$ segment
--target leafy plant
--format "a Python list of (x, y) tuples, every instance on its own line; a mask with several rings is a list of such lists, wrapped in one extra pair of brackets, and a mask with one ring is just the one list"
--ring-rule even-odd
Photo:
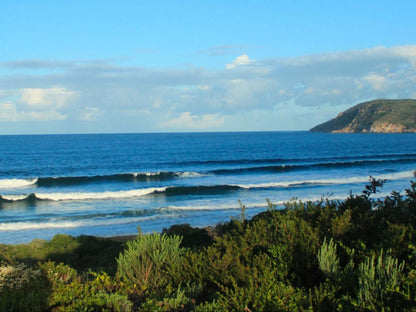
[(29, 306), (31, 311), (43, 311), (47, 305), (47, 299), (50, 290), (49, 285), (41, 270), (28, 267), (24, 264), (18, 264), (11, 266), (0, 266), (0, 311), (26, 311)]
[(337, 249), (335, 244), (332, 238), (327, 243), (326, 238), (317, 254), (320, 269), (324, 274), (327, 278), (333, 281), (337, 280), (340, 273), (340, 266), (339, 259), (336, 253)]
[(369, 309), (376, 310), (386, 306), (392, 306), (395, 300), (398, 300), (398, 297), (402, 297), (400, 290), (403, 276), (402, 275), (405, 262), (399, 263), (398, 260), (384, 253), (382, 249), (380, 254), (378, 257), (374, 256), (368, 257), (358, 266), (358, 298), (357, 302), (359, 306)]
[(165, 234), (151, 234), (147, 235), (140, 235), (134, 241), (128, 242), (127, 249), (117, 257), (118, 272), (119, 278), (126, 282), (136, 291), (141, 294), (152, 292), (160, 293), (161, 291), (179, 284), (180, 278), (181, 258), (185, 250), (180, 246), (181, 242), (181, 237), (177, 236), (168, 236)]

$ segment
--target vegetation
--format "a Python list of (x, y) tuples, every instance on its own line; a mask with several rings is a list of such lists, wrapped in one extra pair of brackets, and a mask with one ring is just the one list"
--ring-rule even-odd
[(332, 119), (313, 128), (309, 131), (316, 132), (416, 132), (416, 100), (376, 100), (359, 104), (339, 114), (336, 118)]
[(268, 200), (268, 209), (249, 220), (245, 219), (245, 207), (241, 204), (241, 218), (204, 229), (194, 228), (188, 225), (177, 225), (156, 234), (140, 234), (133, 240), (126, 242), (83, 236), (75, 238), (65, 235), (57, 235), (49, 242), (37, 240), (25, 245), (0, 245), (0, 311), (416, 311), (416, 182), (411, 181), (404, 195), (395, 192), (383, 199), (373, 199), (373, 195), (383, 186), (383, 181), (372, 179), (361, 194), (351, 195), (344, 201), (333, 201), (326, 199), (316, 202), (290, 201), (280, 211)]

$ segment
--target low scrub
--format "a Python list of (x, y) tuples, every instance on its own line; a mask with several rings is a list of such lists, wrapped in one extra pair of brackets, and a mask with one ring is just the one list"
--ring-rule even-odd
[(29, 267), (23, 264), (18, 264), (16, 265), (0, 266), (0, 311), (43, 311), (47, 308), (47, 300), (50, 290), (48, 281), (41, 270)]

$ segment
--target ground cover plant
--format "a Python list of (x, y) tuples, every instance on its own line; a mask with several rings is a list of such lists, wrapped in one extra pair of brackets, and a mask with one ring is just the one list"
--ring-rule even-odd
[(416, 182), (412, 181), (403, 194), (395, 192), (383, 199), (375, 199), (373, 195), (383, 186), (383, 181), (372, 179), (361, 194), (351, 194), (345, 201), (334, 201), (324, 198), (317, 202), (289, 201), (282, 210), (268, 201), (268, 209), (249, 220), (245, 219), (245, 207), (241, 203), (241, 218), (202, 229), (184, 225), (176, 225), (159, 233), (138, 235), (135, 239), (125, 242), (86, 236), (76, 237), (58, 235), (48, 242), (36, 240), (25, 245), (0, 245), (0, 311), (416, 311)]

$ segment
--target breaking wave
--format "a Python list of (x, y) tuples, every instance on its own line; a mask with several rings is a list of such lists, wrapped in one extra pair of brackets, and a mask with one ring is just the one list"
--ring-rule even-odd
[(32, 178), (34, 179), (0, 179), (0, 189), (1, 189), (22, 188), (30, 186), (32, 186), (37, 183), (38, 179), (36, 178)]
[[(310, 187), (318, 185), (336, 185), (360, 183), (365, 183), (370, 180), (366, 175), (357, 177), (330, 179), (318, 179), (291, 181), (286, 181), (251, 184), (233, 184), (215, 185), (173, 186), (136, 189), (120, 191), (94, 192), (68, 192), (19, 194), (3, 195), (0, 196), (0, 204), (5, 203), (21, 202), (32, 203), (36, 201), (74, 201), (120, 199), (125, 199), (139, 197), (149, 195), (177, 196), (198, 195), (211, 195), (224, 194), (241, 190), (260, 189), (288, 188), (301, 187)], [(377, 179), (398, 180), (413, 177), (413, 171), (404, 171), (395, 173), (380, 175), (373, 177)]]

